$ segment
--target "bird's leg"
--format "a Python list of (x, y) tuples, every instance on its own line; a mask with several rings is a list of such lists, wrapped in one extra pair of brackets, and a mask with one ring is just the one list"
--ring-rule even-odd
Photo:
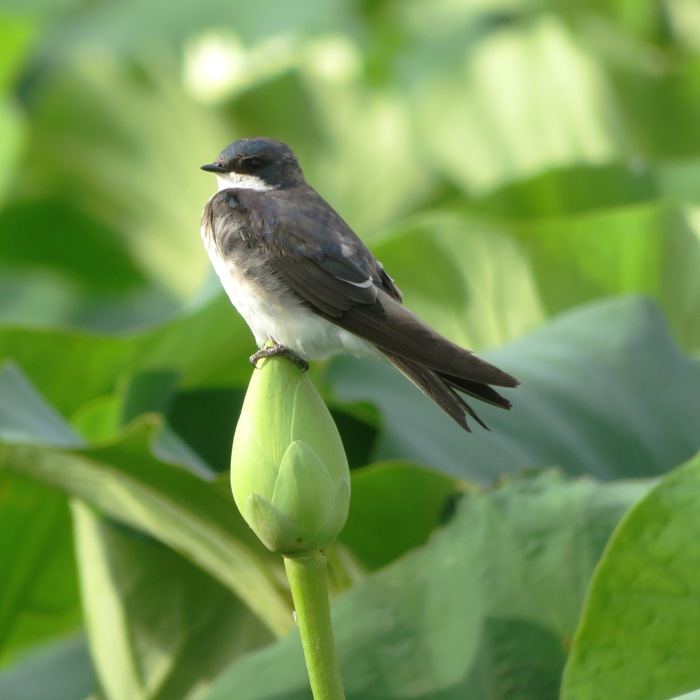
[(271, 340), (266, 346), (259, 350), (249, 358), (250, 363), (255, 367), (258, 360), (278, 355), (284, 356), (296, 365), (302, 372), (306, 372), (309, 368), (309, 363), (287, 348)]

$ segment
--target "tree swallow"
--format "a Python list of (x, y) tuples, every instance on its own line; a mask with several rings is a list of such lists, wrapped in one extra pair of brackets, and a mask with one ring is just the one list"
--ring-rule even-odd
[(201, 168), (217, 175), (218, 191), (209, 200), (203, 212), (201, 234), (212, 263), (229, 298), (250, 327), (260, 350), (250, 358), (253, 364), (262, 357), (284, 353), (305, 370), (309, 360), (320, 359), (342, 352), (385, 356), (420, 389), (462, 427), (469, 432), (465, 413), (487, 428), (459, 392), (508, 410), (512, 405), (489, 385), (514, 388), (519, 383), (514, 377), (446, 339), (402, 305), (402, 294), (389, 275), (337, 212), (306, 181), (296, 157), (285, 143), (267, 138), (248, 138), (231, 143), (214, 162)]

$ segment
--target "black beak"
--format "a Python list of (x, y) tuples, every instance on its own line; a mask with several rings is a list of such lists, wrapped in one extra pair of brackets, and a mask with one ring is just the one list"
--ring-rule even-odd
[(201, 169), (208, 172), (219, 173), (223, 173), (227, 172), (224, 167), (216, 163), (211, 163), (213, 164), (208, 164), (201, 166)]

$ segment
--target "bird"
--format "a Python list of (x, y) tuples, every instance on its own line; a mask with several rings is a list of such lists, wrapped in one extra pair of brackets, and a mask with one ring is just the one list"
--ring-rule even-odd
[(256, 137), (237, 140), (224, 149), (214, 161), (200, 168), (217, 176), (218, 189), (208, 201), (202, 215), (201, 234), (206, 251), (228, 297), (252, 331), (259, 350), (249, 359), (254, 366), (262, 358), (283, 354), (305, 371), (309, 362), (340, 354), (384, 356), (462, 428), (471, 433), (467, 415), (488, 431), (488, 427), (467, 402), (463, 395), (509, 410), (512, 403), (492, 387), (512, 388), (519, 385), (518, 379), (447, 339), (403, 305), (402, 293), (382, 265), (338, 213), (306, 181), (301, 166), (290, 147), (279, 140)]

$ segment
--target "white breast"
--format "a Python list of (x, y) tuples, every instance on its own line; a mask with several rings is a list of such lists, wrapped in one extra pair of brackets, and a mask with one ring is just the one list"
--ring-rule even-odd
[[(260, 260), (258, 267), (251, 267), (250, 260), (245, 271), (233, 255), (224, 259), (212, 238), (202, 231), (202, 236), (212, 264), (230, 300), (253, 332), (258, 347), (263, 347), (266, 342), (271, 340), (291, 350), (304, 359), (322, 359), (345, 351), (355, 355), (377, 354), (372, 345), (315, 314), (299, 301), (281, 281), (275, 279), (264, 267), (264, 260)], [(264, 286), (254, 281), (261, 279), (267, 280)]]

